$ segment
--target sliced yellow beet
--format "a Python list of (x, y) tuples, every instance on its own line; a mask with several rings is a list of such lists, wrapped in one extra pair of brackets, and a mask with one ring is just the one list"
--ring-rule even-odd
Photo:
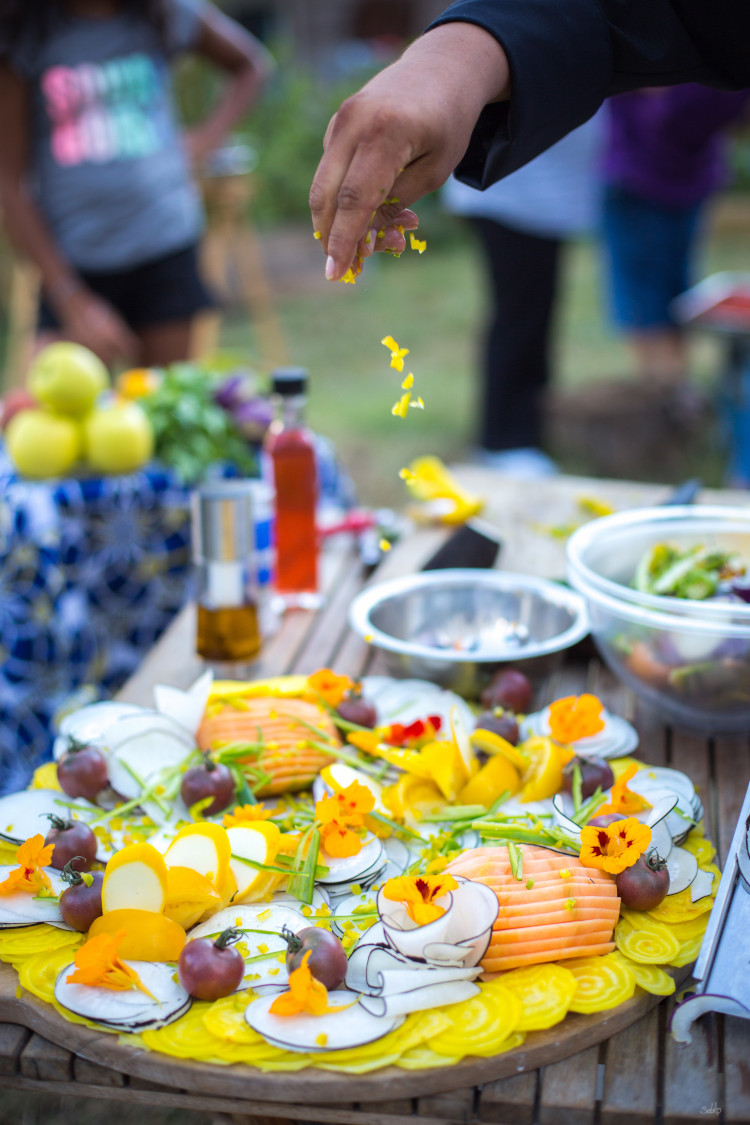
[(202, 875), (216, 886), (225, 880), (230, 861), (231, 847), (226, 830), (220, 825), (212, 823), (199, 823), (183, 826), (168, 848), (164, 857), (167, 867), (181, 867), (190, 868)]
[(164, 915), (145, 910), (133, 909), (117, 909), (101, 916), (93, 923), (89, 931), (89, 939), (105, 933), (113, 936), (125, 930), (125, 936), (118, 948), (118, 955), (125, 959), (151, 961), (177, 961), (186, 941), (185, 933), (181, 926)]
[(529, 763), (526, 757), (511, 743), (492, 731), (480, 727), (471, 732), (470, 739), (473, 749), (483, 751), (491, 756), (501, 755), (505, 758), (521, 773), (525, 771)]
[(146, 843), (131, 844), (115, 853), (107, 863), (102, 888), (102, 905), (104, 915), (116, 910), (129, 909), (161, 913), (167, 901), (167, 868), (163, 857), (154, 847)]
[(509, 759), (498, 753), (495, 757), (491, 757), (467, 783), (458, 795), (458, 802), (465, 805), (480, 804), (488, 808), (505, 792), (514, 795), (521, 788), (521, 778), (518, 770)]
[(264, 897), (278, 881), (277, 873), (266, 871), (254, 865), (259, 864), (273, 866), (281, 844), (281, 833), (276, 825), (268, 821), (259, 821), (247, 826), (233, 826), (226, 830), (231, 846), (230, 868), (237, 882), (237, 892), (234, 899), (236, 903), (258, 901)]
[(213, 914), (224, 905), (222, 898), (212, 881), (190, 867), (168, 867), (168, 897), (164, 910), (164, 914), (186, 930)]

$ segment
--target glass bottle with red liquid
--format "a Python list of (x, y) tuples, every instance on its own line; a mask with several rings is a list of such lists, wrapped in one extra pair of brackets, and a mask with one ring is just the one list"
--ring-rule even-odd
[(316, 529), (317, 473), (313, 436), (305, 424), (308, 375), (304, 368), (286, 367), (277, 369), (272, 373), (272, 390), (276, 415), (266, 435), (265, 450), (269, 457), (275, 494), (275, 588), (287, 606), (312, 606), (318, 603), (318, 546)]

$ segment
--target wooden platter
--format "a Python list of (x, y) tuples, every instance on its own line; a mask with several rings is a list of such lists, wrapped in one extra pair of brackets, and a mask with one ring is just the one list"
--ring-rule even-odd
[[(182, 1088), (198, 1088), (202, 1093), (286, 1102), (295, 1101), (312, 1103), (376, 1099), (385, 1092), (390, 1096), (416, 1097), (426, 1087), (435, 1094), (483, 1084), (555, 1063), (613, 1036), (646, 1015), (663, 998), (638, 991), (634, 997), (611, 1011), (587, 1016), (569, 1013), (560, 1024), (546, 1031), (529, 1033), (522, 1046), (490, 1058), (468, 1058), (452, 1066), (413, 1071), (390, 1067), (365, 1075), (340, 1074), (309, 1068), (296, 1072), (264, 1072), (246, 1065), (225, 1066), (179, 1059), (121, 1042), (112, 1034), (67, 1021), (54, 1007), (25, 992), (17, 997), (18, 975), (9, 964), (0, 964), (0, 1022), (19, 1024), (91, 1062), (140, 1078)], [(678, 985), (689, 975), (689, 968), (671, 971)]]

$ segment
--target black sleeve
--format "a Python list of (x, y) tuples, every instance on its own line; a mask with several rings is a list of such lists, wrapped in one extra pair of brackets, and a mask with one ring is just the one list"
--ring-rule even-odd
[[(744, 38), (743, 49), (733, 60), (730, 44), (737, 41), (737, 4), (732, 0), (715, 0), (705, 12), (705, 0), (684, 0), (679, 10), (668, 0), (456, 0), (432, 25), (462, 20), (483, 27), (501, 43), (509, 60), (511, 79), (511, 102), (488, 105), (480, 117), (466, 153), (455, 172), (460, 179), (482, 189), (520, 167), (591, 116), (607, 96), (641, 87), (696, 82), (736, 89), (750, 82), (750, 36)], [(725, 15), (723, 34), (715, 28)], [(742, 16), (746, 31), (750, 31), (748, 15)]]

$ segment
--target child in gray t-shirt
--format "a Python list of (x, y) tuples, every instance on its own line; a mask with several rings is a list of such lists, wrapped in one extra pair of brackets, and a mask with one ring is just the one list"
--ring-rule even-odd
[[(254, 37), (202, 0), (17, 0), (0, 17), (0, 99), (5, 123), (0, 141), (0, 202), (9, 238), (40, 268), (44, 297), (39, 320), (45, 342), (62, 337), (88, 345), (110, 363), (121, 357), (148, 367), (187, 358), (191, 318), (211, 300), (196, 269), (196, 250), (203, 227), (202, 205), (189, 167), (207, 156), (256, 97), (271, 67), (268, 53)], [(229, 79), (217, 106), (201, 125), (183, 137), (174, 115), (169, 65), (175, 54), (194, 50), (227, 72)]]

